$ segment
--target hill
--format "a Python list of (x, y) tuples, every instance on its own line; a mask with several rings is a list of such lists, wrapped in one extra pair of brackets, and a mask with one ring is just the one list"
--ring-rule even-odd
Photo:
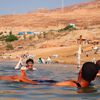
[(41, 9), (34, 12), (32, 12), (25, 14), (9, 15), (0, 16), (0, 30), (7, 31), (11, 30), (16, 33), (16, 32), (23, 31), (41, 31), (52, 30), (61, 28), (70, 23), (74, 23), (75, 24), (79, 27), (84, 27), (95, 26), (100, 25), (100, 0), (96, 0), (88, 3), (82, 3), (80, 4), (67, 7), (64, 8), (63, 13), (60, 8), (56, 9), (50, 9), (52, 10), (45, 9)]

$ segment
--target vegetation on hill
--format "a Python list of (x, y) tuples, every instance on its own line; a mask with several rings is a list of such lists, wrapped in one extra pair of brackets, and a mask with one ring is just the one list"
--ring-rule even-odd
[(12, 42), (16, 40), (18, 40), (18, 39), (14, 34), (13, 36), (12, 32), (10, 32), (9, 35), (6, 36), (5, 39), (6, 42)]
[(3, 32), (0, 33), (0, 41), (11, 42), (16, 41), (14, 40), (18, 40), (18, 39), (15, 35), (14, 36), (10, 30), (9, 35), (3, 35)]
[(63, 28), (58, 30), (58, 32), (71, 31), (76, 29), (76, 27), (72, 25), (68, 24), (70, 25), (67, 25), (67, 26)]
[(14, 48), (12, 44), (11, 43), (7, 43), (6, 48), (6, 50), (13, 50)]

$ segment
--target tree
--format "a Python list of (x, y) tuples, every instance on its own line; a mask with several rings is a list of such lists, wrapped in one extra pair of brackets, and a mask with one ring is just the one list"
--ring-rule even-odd
[(7, 34), (5, 41), (8, 42), (12, 42), (16, 40), (18, 40), (18, 39), (15, 35), (9, 34), (8, 36)]
[(67, 26), (63, 28), (58, 30), (58, 32), (59, 32), (68, 31), (66, 30), (71, 31), (76, 29), (76, 27), (72, 24), (71, 24), (67, 25)]

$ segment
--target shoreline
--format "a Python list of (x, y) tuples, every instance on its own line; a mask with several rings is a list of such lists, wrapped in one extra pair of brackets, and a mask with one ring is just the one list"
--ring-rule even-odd
[[(30, 50), (26, 50), (16, 51), (10, 52), (10, 55), (9, 53), (7, 54), (11, 56), (4, 55), (6, 56), (1, 56), (0, 58), (0, 62), (3, 61), (1, 62), (10, 61), (14, 61), (18, 62), (19, 60), (20, 59), (16, 57), (19, 56), (20, 56), (27, 53), (34, 56), (34, 61), (37, 62), (38, 58), (42, 58), (45, 59), (46, 62), (46, 60), (49, 56), (54, 63), (63, 64), (68, 64), (77, 65), (77, 57), (78, 45), (71, 45), (73, 46), (63, 47), (58, 47), (46, 48), (42, 48)], [(95, 59), (96, 60), (100, 60), (100, 53), (99, 53), (100, 51), (96, 54), (93, 52), (91, 48), (92, 48), (92, 45), (84, 45), (86, 46), (82, 46), (82, 48), (84, 51), (81, 55), (81, 64), (83, 64), (85, 62), (89, 61), (93, 61), (94, 57)], [(59, 56), (57, 57), (55, 57), (55, 58), (52, 56), (57, 55)], [(84, 53), (88, 53), (88, 57), (86, 54)], [(27, 59), (22, 59), (25, 60)]]

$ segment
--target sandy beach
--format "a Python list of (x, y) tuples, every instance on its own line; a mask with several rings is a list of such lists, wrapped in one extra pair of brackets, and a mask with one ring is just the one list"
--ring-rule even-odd
[[(13, 60), (17, 61), (20, 60), (16, 57), (19, 56), (20, 56), (20, 55), (28, 53), (35, 56), (34, 59), (36, 63), (37, 59), (41, 57), (42, 58), (47, 59), (47, 57), (51, 57), (52, 61), (56, 63), (71, 64), (77, 64), (77, 59), (78, 45), (71, 45), (73, 46), (65, 47), (56, 47), (46, 48), (36, 49), (30, 50), (14, 51), (7, 54), (9, 55), (10, 53), (10, 58), (2, 59), (1, 57), (0, 61)], [(99, 60), (100, 58), (100, 53), (99, 51), (96, 55), (92, 49), (92, 46), (94, 45), (84, 45), (86, 46), (82, 46), (83, 52), (81, 55), (81, 64), (82, 64), (87, 61), (92, 61), (95, 57), (95, 60)], [(59, 56), (55, 58), (54, 56), (53, 58), (53, 55), (57, 55)], [(85, 54), (88, 53), (88, 56)]]

